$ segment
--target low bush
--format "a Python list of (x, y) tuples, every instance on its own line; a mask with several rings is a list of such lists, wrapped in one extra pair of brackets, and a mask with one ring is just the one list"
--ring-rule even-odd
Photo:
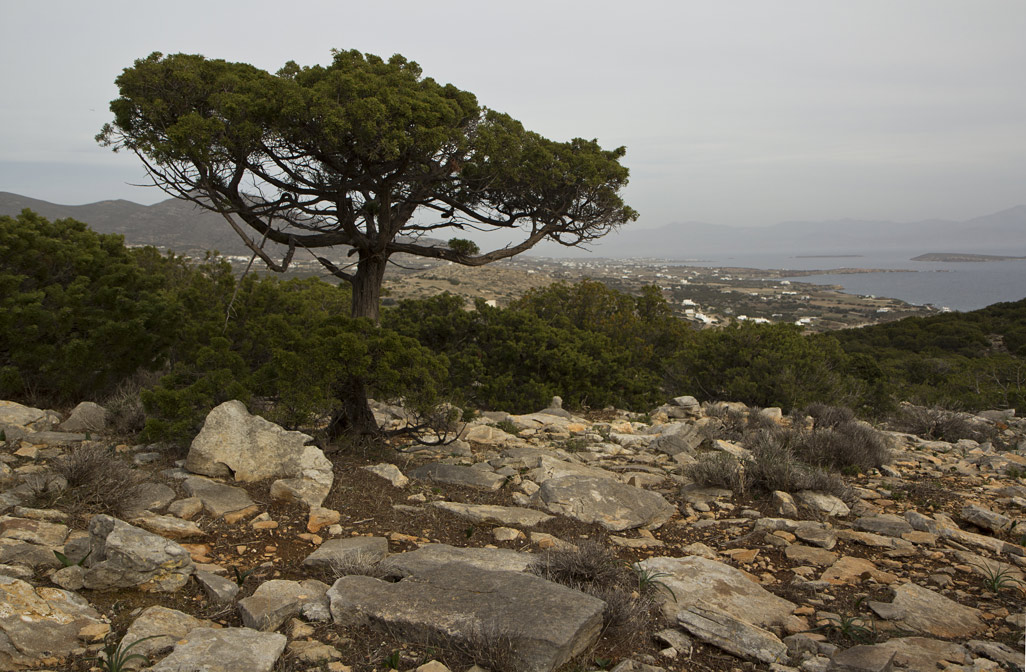
[(685, 469), (685, 475), (696, 483), (706, 487), (719, 487), (729, 489), (737, 494), (743, 494), (746, 489), (746, 484), (743, 466), (739, 460), (729, 453), (721, 452), (703, 453), (695, 463), (688, 465)]
[(926, 439), (955, 442), (964, 438), (982, 442), (993, 439), (996, 433), (994, 428), (981, 422), (974, 421), (964, 414), (935, 408), (907, 405), (901, 407), (891, 419), (890, 425), (898, 430), (919, 436)]
[(88, 513), (101, 513), (121, 517), (128, 513), (135, 497), (138, 495), (142, 480), (138, 471), (108, 448), (100, 445), (84, 445), (56, 459), (53, 464), (53, 472), (64, 481), (57, 502), (75, 512)]
[(889, 462), (891, 454), (883, 435), (869, 425), (850, 420), (823, 427), (816, 426), (811, 430), (790, 430), (795, 432), (794, 445), (797, 456), (803, 461), (809, 464), (850, 473), (866, 472), (870, 469), (879, 467)]

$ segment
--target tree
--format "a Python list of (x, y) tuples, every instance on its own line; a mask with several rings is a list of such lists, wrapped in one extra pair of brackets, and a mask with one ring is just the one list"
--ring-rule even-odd
[[(382, 277), (392, 254), (404, 253), (475, 266), (518, 255), (545, 239), (573, 247), (596, 239), (638, 216), (618, 195), (627, 182), (628, 170), (619, 163), (626, 149), (603, 150), (595, 140), (552, 141), (528, 130), (509, 116), (480, 106), (473, 94), (422, 76), (421, 67), (397, 54), (387, 60), (354, 51), (335, 51), (331, 65), (306, 67), (290, 62), (274, 75), (249, 65), (182, 54), (153, 54), (126, 69), (116, 80), (121, 96), (110, 103), (114, 118), (96, 138), (102, 145), (133, 151), (143, 162), (154, 184), (169, 194), (221, 213), (250, 249), (274, 271), (285, 271), (297, 249), (309, 250), (330, 273), (352, 284), (351, 315), (377, 321)], [(376, 430), (361, 380), (340, 381), (338, 392), (346, 404), (333, 423), (333, 434), (347, 427), (362, 431)], [(521, 240), (484, 252), (462, 237), (443, 243), (427, 238), (441, 232), (467, 229), (518, 232)], [(347, 245), (350, 263), (335, 262), (316, 250)], [(285, 246), (279, 261), (267, 241)]]

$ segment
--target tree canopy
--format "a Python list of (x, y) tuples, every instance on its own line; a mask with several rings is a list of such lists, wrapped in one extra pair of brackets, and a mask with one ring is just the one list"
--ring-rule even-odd
[[(328, 271), (352, 284), (352, 315), (377, 320), (381, 281), (390, 255), (405, 253), (476, 266), (516, 255), (547, 239), (570, 247), (594, 240), (638, 216), (619, 196), (629, 172), (620, 162), (626, 149), (603, 150), (595, 140), (552, 141), (530, 131), (509, 116), (481, 106), (473, 94), (423, 76), (419, 65), (396, 54), (388, 60), (354, 51), (334, 51), (331, 65), (302, 67), (291, 61), (274, 75), (250, 65), (183, 54), (150, 54), (117, 77), (120, 95), (110, 106), (115, 118), (96, 137), (104, 145), (135, 152), (143, 162), (154, 184), (168, 193), (221, 213), (247, 244), (273, 270), (285, 270), (298, 249), (310, 250)], [(518, 231), (518, 240), (484, 252), (465, 238), (436, 239), (465, 229)], [(338, 263), (315, 250), (348, 245), (351, 263)], [(266, 240), (286, 247), (277, 258)]]

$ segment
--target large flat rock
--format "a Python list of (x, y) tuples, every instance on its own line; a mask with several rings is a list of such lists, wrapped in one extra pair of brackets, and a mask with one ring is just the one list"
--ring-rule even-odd
[(82, 647), (77, 635), (84, 627), (101, 625), (101, 615), (84, 599), (75, 593), (54, 588), (35, 587), (19, 579), (0, 575), (0, 670), (38, 669), (54, 665), (52, 660), (67, 658)]
[(503, 486), (507, 478), (488, 470), (466, 466), (437, 463), (429, 463), (416, 468), (409, 472), (409, 477), (423, 481), (465, 486), (485, 490), (498, 490)]
[(677, 615), (678, 623), (701, 640), (742, 658), (753, 659), (766, 663), (777, 663), (787, 660), (787, 646), (772, 633), (756, 626), (722, 610), (701, 601), (682, 608)]
[(178, 543), (106, 515), (97, 515), (92, 518), (89, 525), (89, 548), (83, 580), (85, 588), (97, 590), (136, 587), (143, 591), (164, 592), (174, 592), (184, 585), (195, 569), (188, 551)]
[(455, 547), (445, 544), (426, 544), (416, 550), (391, 556), (386, 562), (390, 576), (401, 577), (415, 575), (447, 565), (466, 565), (483, 570), (524, 572), (534, 560), (534, 555), (507, 549), (471, 547), (467, 548)]
[(911, 583), (905, 583), (894, 588), (894, 598), (891, 603), (869, 602), (869, 606), (882, 618), (896, 622), (907, 629), (941, 638), (965, 638), (983, 631), (987, 628), (981, 619), (979, 610), (962, 605), (931, 590)]
[(239, 487), (232, 486), (199, 476), (191, 476), (184, 480), (183, 487), (188, 494), (201, 500), (204, 510), (214, 517), (219, 517), (225, 514), (244, 509), (254, 505), (253, 501), (245, 490)]
[(659, 591), (666, 613), (674, 616), (678, 611), (694, 605), (719, 609), (738, 619), (761, 628), (800, 626), (793, 614), (796, 604), (772, 594), (741, 571), (726, 564), (695, 555), (682, 558), (664, 557), (649, 558), (639, 563), (641, 568), (658, 575), (658, 580), (665, 589)]
[(586, 523), (598, 523), (611, 532), (643, 527), (653, 529), (660, 526), (676, 513), (676, 508), (659, 494), (609, 479), (580, 476), (567, 476), (546, 481), (533, 497), (534, 501), (543, 506), (550, 512), (568, 516)]
[(191, 631), (186, 638), (178, 641), (172, 653), (151, 668), (149, 672), (181, 672), (185, 670), (201, 672), (271, 672), (284, 649), (287, 641), (286, 636), (276, 633), (267, 633), (247, 628), (198, 628)]
[(453, 642), (472, 645), (483, 636), (510, 638), (520, 661), (519, 669), (532, 672), (550, 672), (584, 650), (596, 640), (601, 628), (604, 604), (601, 600), (528, 574), (482, 570), (468, 565), (444, 565), (422, 571), (397, 583), (390, 583), (363, 576), (348, 576), (339, 579), (328, 592), (332, 615), (336, 622), (350, 624), (371, 623), (387, 627), (392, 633), (420, 641)]
[(444, 510), (476, 523), (492, 523), (501, 525), (531, 527), (550, 520), (554, 517), (543, 512), (528, 508), (491, 505), (468, 504), (457, 502), (438, 501), (431, 503), (434, 507)]

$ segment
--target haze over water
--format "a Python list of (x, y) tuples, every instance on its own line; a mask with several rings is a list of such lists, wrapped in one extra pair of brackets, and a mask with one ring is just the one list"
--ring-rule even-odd
[[(917, 305), (929, 304), (961, 311), (975, 310), (998, 302), (1015, 301), (1026, 297), (1026, 259), (1018, 260), (983, 262), (929, 262), (911, 261), (909, 252), (891, 252), (867, 251), (846, 253), (854, 256), (800, 256), (777, 254), (708, 255), (697, 261), (679, 262), (685, 265), (712, 267), (740, 267), (765, 269), (828, 270), (843, 268), (896, 269), (912, 271), (904, 272), (841, 274), (823, 274), (790, 278), (796, 281), (842, 286), (847, 293), (895, 298)], [(991, 254), (1026, 255), (1026, 251), (993, 251)]]

